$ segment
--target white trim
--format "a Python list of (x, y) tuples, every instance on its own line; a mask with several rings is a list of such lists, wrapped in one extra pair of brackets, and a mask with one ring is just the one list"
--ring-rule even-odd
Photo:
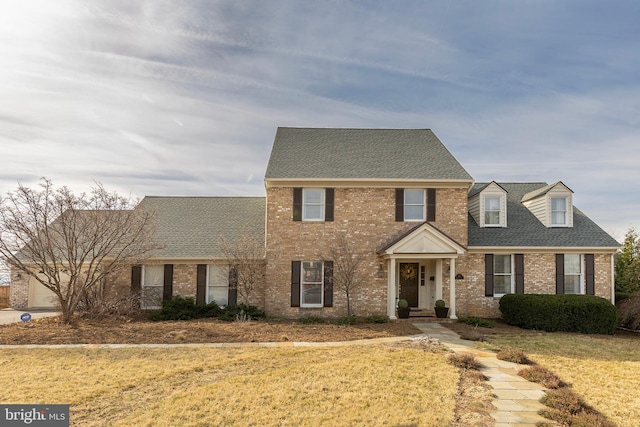
[[(321, 222), (325, 221), (325, 212), (326, 192), (326, 188), (302, 188), (302, 205), (301, 220), (304, 222)], [(305, 202), (305, 196), (308, 191), (319, 191), (321, 195), (321, 199), (320, 203), (309, 203)], [(320, 206), (320, 217), (309, 218), (305, 218), (306, 207), (307, 205), (312, 206)]]
[[(419, 189), (403, 188), (403, 222), (424, 222), (426, 219), (426, 208), (427, 203), (426, 190), (424, 189)], [(407, 191), (420, 192), (422, 193), (422, 204), (407, 204)], [(414, 218), (408, 219), (406, 213), (408, 207), (416, 207), (418, 206), (422, 206), (422, 214), (420, 218)]]
[[(515, 293), (515, 259), (514, 254), (510, 253), (509, 254), (497, 253), (493, 254), (493, 264), (494, 288), (493, 297), (502, 297), (508, 293), (495, 293), (495, 279), (496, 275), (495, 266), (496, 266), (495, 261), (495, 256), (510, 256), (510, 280), (509, 293)], [(500, 274), (500, 276), (506, 276), (506, 274)]]
[[(579, 280), (578, 286), (579, 284), (578, 292), (570, 293), (573, 294), (582, 295), (586, 293), (585, 290), (585, 258), (582, 253), (565, 253), (563, 259), (564, 266), (563, 267), (564, 272), (563, 287), (563, 294), (569, 294), (566, 291), (567, 276), (578, 276)], [(580, 270), (578, 274), (567, 274), (567, 255), (578, 255), (579, 259), (579, 265)]]
[(336, 178), (338, 179), (322, 178), (301, 178), (295, 179), (286, 178), (265, 179), (265, 189), (280, 187), (303, 187), (307, 186), (311, 183), (315, 187), (342, 188), (369, 188), (373, 187), (380, 188), (409, 188), (413, 189), (428, 188), (463, 188), (467, 189), (473, 184), (473, 180), (451, 180), (443, 179), (439, 180), (419, 179), (380, 179), (376, 178), (366, 179)]
[(449, 278), (450, 284), (449, 307), (449, 319), (457, 319), (456, 312), (456, 293), (455, 278), (456, 262), (455, 258), (450, 260), (450, 271)]
[[(164, 289), (164, 264), (143, 264), (141, 270), (141, 290), (140, 305), (141, 309), (148, 310), (158, 309), (162, 308), (162, 300)], [(163, 281), (161, 285), (145, 285), (146, 273), (146, 269), (149, 267), (158, 267), (162, 268), (163, 274)], [(144, 292), (145, 288), (161, 288), (160, 297), (160, 305), (145, 305)]]
[(395, 258), (391, 257), (387, 262), (387, 303), (387, 314), (390, 319), (396, 319), (396, 312), (397, 300), (395, 280), (396, 273), (395, 262)]
[[(615, 263), (614, 256), (610, 256), (611, 264), (611, 303), (615, 305)], [(595, 255), (594, 257), (594, 265), (595, 263)], [(595, 264), (594, 266), (594, 271), (595, 269)], [(594, 288), (595, 288), (595, 284), (594, 283)], [(594, 295), (595, 293), (595, 289), (594, 290)]]
[(490, 246), (471, 246), (467, 248), (469, 254), (482, 253), (498, 253), (502, 252), (515, 253), (601, 253), (610, 254), (618, 251), (620, 247), (520, 247)]
[[(300, 270), (300, 308), (320, 308), (324, 307), (324, 274), (325, 276), (324, 267), (324, 263), (321, 261), (301, 261)], [(315, 304), (307, 303), (303, 302), (304, 289), (304, 285), (312, 285), (316, 286), (319, 284), (320, 286), (320, 302)], [(310, 264), (315, 263), (319, 263), (321, 271), (320, 274), (320, 282), (312, 281), (306, 282), (304, 279), (304, 267), (305, 263)]]
[[(228, 305), (229, 291), (229, 280), (228, 282), (229, 267), (228, 265), (220, 264), (207, 264), (206, 267), (205, 290), (205, 303), (209, 303), (214, 300), (210, 300), (210, 288), (225, 288), (226, 292), (226, 297), (227, 301), (226, 304), (222, 304), (217, 301), (216, 302), (219, 306), (224, 306)], [(212, 266), (219, 267), (223, 270), (227, 269), (226, 270), (226, 280), (224, 280), (224, 275), (223, 271), (219, 272), (221, 280), (225, 281), (227, 285), (220, 285), (210, 286), (211, 274), (210, 270)]]
[(465, 253), (466, 249), (457, 243), (428, 223), (425, 223), (420, 226), (385, 250), (381, 255), (386, 256), (394, 255), (406, 258), (454, 258)]

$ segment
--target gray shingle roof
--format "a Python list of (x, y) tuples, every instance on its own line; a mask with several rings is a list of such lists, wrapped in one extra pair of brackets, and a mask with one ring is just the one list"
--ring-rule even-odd
[[(543, 187), (530, 192), (523, 195), (522, 200), (524, 202), (538, 197), (543, 195), (547, 193), (553, 188), (557, 185), (560, 184), (565, 185), (560, 181), (557, 182), (552, 184), (546, 185)], [(569, 191), (571, 191), (570, 188)]]
[(264, 244), (265, 204), (265, 197), (151, 197), (147, 196), (140, 204), (146, 208), (155, 211), (157, 224), (157, 239), (166, 246), (153, 254), (156, 258), (222, 258), (221, 238), (231, 241), (242, 236), (253, 236)]
[[(616, 247), (620, 244), (574, 206), (573, 228), (546, 228), (521, 202), (524, 195), (547, 187), (547, 183), (499, 183), (507, 192), (507, 228), (480, 228), (469, 214), (468, 220), (469, 228), (469, 247), (480, 246), (525, 247)], [(487, 185), (482, 183), (476, 183), (469, 193), (475, 193), (477, 188)]]
[(473, 180), (468, 173), (439, 140), (430, 129), (348, 129), (326, 128), (294, 128), (280, 127), (277, 131), (265, 176), (266, 180), (273, 179), (408, 179), (431, 180)]

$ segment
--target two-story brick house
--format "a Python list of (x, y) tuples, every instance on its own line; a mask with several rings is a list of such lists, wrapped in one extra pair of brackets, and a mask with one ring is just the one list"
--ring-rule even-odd
[(231, 302), (237, 298), (224, 273), (226, 261), (220, 252), (219, 240), (249, 233), (265, 244), (265, 285), (254, 292), (252, 300), (270, 315), (296, 318), (310, 315), (337, 317), (346, 314), (346, 296), (332, 284), (331, 261), (323, 257), (340, 237), (365, 255), (364, 284), (351, 298), (356, 315), (385, 314), (395, 318), (397, 299), (406, 299), (411, 307), (431, 313), (436, 299), (444, 299), (450, 308), (449, 316), (498, 316), (498, 298), (507, 293), (584, 293), (613, 299), (613, 256), (619, 244), (573, 205), (572, 191), (562, 183), (476, 183), (433, 133), (425, 129), (348, 129), (278, 128), (265, 176), (266, 198), (145, 198), (142, 203), (153, 207), (158, 216), (159, 234), (166, 247), (148, 262), (117, 279), (110, 286), (118, 292), (154, 287), (166, 297), (177, 294), (196, 296), (199, 301)]

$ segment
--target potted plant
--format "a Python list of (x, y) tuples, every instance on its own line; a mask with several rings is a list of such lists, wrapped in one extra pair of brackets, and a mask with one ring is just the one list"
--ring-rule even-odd
[(435, 308), (434, 306), (436, 317), (439, 318), (447, 318), (448, 314), (449, 308), (444, 305), (446, 305), (444, 300), (440, 299), (435, 302)]
[(406, 319), (409, 318), (410, 308), (409, 308), (407, 300), (401, 298), (398, 302), (397, 306), (398, 318), (402, 319)]

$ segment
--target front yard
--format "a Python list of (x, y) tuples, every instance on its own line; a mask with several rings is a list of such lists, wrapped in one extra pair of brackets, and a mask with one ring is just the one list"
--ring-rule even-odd
[(4, 403), (62, 403), (71, 405), (71, 424), (78, 426), (185, 426), (232, 425), (236, 426), (401, 425), (441, 426), (450, 424), (453, 417), (459, 373), (443, 356), (420, 349), (378, 345), (325, 348), (255, 348), (203, 349), (174, 348), (166, 349), (0, 349), (0, 401)]
[[(586, 402), (619, 426), (636, 427), (640, 421), (640, 343), (640, 334), (618, 332), (613, 336), (539, 332), (507, 327), (498, 327), (498, 332), (489, 336), (488, 340), (491, 347), (505, 348), (509, 347), (522, 349), (530, 358), (554, 372), (563, 380), (571, 384), (574, 391), (584, 398)], [(492, 329), (482, 329), (490, 333)]]

